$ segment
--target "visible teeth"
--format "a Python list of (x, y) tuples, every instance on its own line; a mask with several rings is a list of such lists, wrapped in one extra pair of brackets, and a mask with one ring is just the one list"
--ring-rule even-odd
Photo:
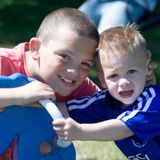
[(72, 83), (72, 81), (68, 79), (64, 78), (61, 79), (68, 83)]

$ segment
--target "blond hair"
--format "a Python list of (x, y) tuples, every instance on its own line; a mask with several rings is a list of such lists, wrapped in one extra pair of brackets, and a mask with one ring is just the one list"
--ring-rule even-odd
[(132, 51), (129, 53), (134, 53), (135, 49), (140, 48), (142, 49), (145, 54), (146, 52), (146, 42), (144, 38), (137, 29), (137, 26), (132, 24), (132, 25), (123, 26), (119, 26), (108, 29), (102, 32), (102, 33), (100, 36), (100, 40), (98, 50), (101, 51), (106, 54), (109, 54), (108, 57), (110, 59), (116, 58), (124, 56), (130, 52), (128, 51)]
[(40, 40), (44, 43), (49, 40), (54, 38), (56, 33), (57, 34), (58, 34), (57, 31), (59, 27), (64, 27), (68, 29), (77, 33), (78, 35), (86, 37), (93, 39), (98, 42), (99, 40), (99, 35), (97, 29), (95, 25), (84, 13), (77, 9), (73, 8), (60, 8), (48, 14), (44, 19), (39, 28), (37, 32), (36, 37), (42, 39)]

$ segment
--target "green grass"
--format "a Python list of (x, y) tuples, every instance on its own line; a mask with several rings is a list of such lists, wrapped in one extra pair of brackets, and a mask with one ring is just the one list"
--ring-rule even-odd
[(117, 147), (115, 145), (113, 142), (95, 142), (87, 141), (85, 142), (78, 141), (74, 142), (74, 143), (77, 153), (77, 160), (127, 160)]
[[(9, 46), (13, 46), (21, 42), (29, 40), (31, 37), (35, 36), (36, 31), (44, 16), (49, 12), (54, 9), (61, 7), (77, 7), (85, 0), (75, 0), (77, 1), (69, 0), (61, 0), (57, 1), (49, 0), (24, 0), (22, 1), (16, 1), (13, 5), (9, 5), (1, 9), (0, 10), (0, 44), (5, 47)], [(127, 160), (114, 144), (113, 142), (82, 142), (76, 141), (78, 142), (74, 142), (76, 148), (77, 156), (77, 160)], [(158, 66), (155, 73), (157, 78), (157, 84), (160, 84), (160, 47), (159, 43), (160, 39), (160, 26), (156, 27), (141, 33), (145, 36), (147, 41), (148, 47), (152, 52), (153, 60), (157, 62)], [(94, 82), (100, 85), (95, 73), (95, 66), (91, 72), (90, 77)]]

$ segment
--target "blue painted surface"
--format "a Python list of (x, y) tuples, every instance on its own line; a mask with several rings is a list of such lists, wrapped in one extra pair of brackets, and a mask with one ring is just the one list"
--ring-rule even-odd
[[(9, 106), (2, 112), (0, 112), (0, 154), (1, 154), (6, 150), (16, 136), (18, 139), (18, 146), (17, 151), (18, 155), (17, 159), (20, 160), (75, 160), (75, 150), (73, 144), (66, 148), (61, 148), (54, 145), (53, 141), (56, 135), (53, 129), (52, 124), (52, 119), (49, 114), (44, 108), (24, 107), (13, 106)], [(22, 75), (20, 74), (14, 74), (8, 77), (4, 76), (0, 76), (0, 88), (11, 88), (24, 85), (30, 82), (33, 79), (28, 79)], [(40, 152), (40, 145), (44, 142), (45, 142), (49, 143), (52, 149), (50, 153), (45, 155)]]

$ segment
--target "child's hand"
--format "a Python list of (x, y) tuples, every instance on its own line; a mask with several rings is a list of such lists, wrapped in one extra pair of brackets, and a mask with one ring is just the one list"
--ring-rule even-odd
[(36, 80), (32, 82), (20, 87), (14, 88), (13, 89), (13, 94), (14, 92), (17, 100), (16, 103), (16, 105), (25, 105), (35, 103), (39, 101), (39, 100), (46, 99), (50, 99), (55, 100), (55, 93), (53, 89), (49, 86), (48, 85), (43, 83)]
[(53, 123), (53, 129), (55, 130), (59, 137), (60, 137), (64, 140), (68, 141), (80, 139), (81, 133), (80, 135), (81, 131), (81, 125), (75, 121), (71, 118), (66, 118), (68, 119), (62, 119), (54, 120)]

